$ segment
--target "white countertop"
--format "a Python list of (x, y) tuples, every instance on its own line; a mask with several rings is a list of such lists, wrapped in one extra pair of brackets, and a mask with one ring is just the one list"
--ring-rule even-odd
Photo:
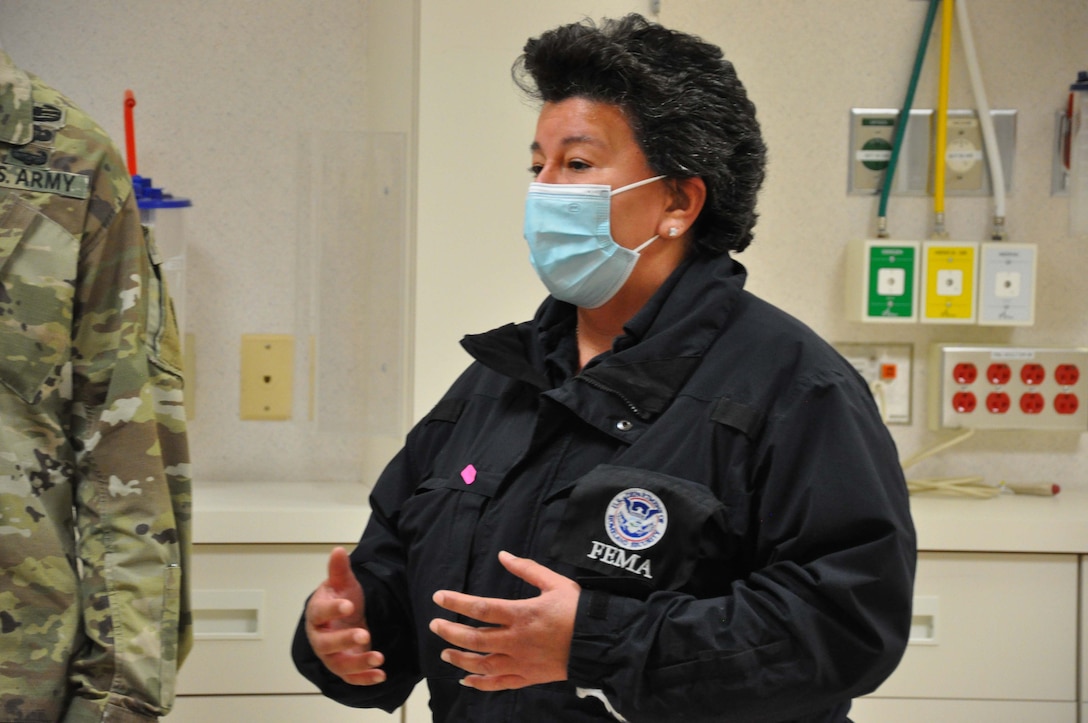
[(1054, 496), (1047, 497), (1005, 494), (986, 499), (940, 496), (929, 493), (916, 494), (911, 496), (911, 508), (918, 536), (919, 549), (925, 551), (973, 551), (1088, 554), (1088, 492), (1080, 490), (1065, 490)]
[[(368, 488), (360, 482), (195, 482), (193, 534), (195, 544), (355, 544), (369, 517)], [(950, 497), (926, 493), (911, 495), (911, 506), (921, 551), (1057, 553), (1088, 554), (1088, 491), (1062, 491), (1056, 496), (1003, 495), (987, 499)]]
[(193, 486), (193, 538), (195, 544), (279, 544), (283, 543), (354, 544), (359, 538), (369, 516), (368, 487), (359, 482), (234, 482), (196, 482)]

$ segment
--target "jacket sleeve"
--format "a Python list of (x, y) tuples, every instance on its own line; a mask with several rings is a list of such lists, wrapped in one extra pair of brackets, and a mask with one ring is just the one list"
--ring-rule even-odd
[[(362, 708), (379, 708), (391, 713), (404, 702), (422, 677), (417, 662), (414, 628), (404, 582), (404, 560), (393, 522), (382, 501), (383, 496), (376, 492), (370, 499), (371, 515), (359, 545), (351, 554), (352, 569), (363, 588), (366, 619), (372, 638), (372, 648), (385, 655), (386, 682), (371, 686), (357, 686), (346, 682), (327, 669), (310, 646), (305, 630), (305, 615), (301, 616), (297, 626), (291, 652), (297, 670), (315, 685), (325, 696), (345, 705)], [(376, 487), (386, 491), (411, 488), (406, 447), (387, 465)]]
[(86, 642), (69, 666), (70, 688), (75, 692), (64, 721), (149, 721), (170, 711), (177, 669), (191, 645), (191, 616), (188, 603), (191, 509), (191, 492), (178, 333), (169, 297), (158, 273), (153, 243), (140, 221), (122, 161), (115, 151), (108, 154), (96, 179), (80, 256), (73, 324), (72, 434), (78, 468), (75, 501), (81, 583), (80, 600)]
[(372, 647), (385, 655), (386, 682), (372, 686), (356, 686), (345, 682), (327, 669), (313, 651), (305, 634), (304, 617), (298, 623), (292, 647), (292, 657), (297, 669), (327, 697), (353, 707), (379, 708), (391, 712), (403, 703), (422, 678), (416, 635), (420, 623), (412, 618), (406, 570), (406, 554), (397, 531), (401, 506), (415, 491), (423, 475), (419, 468), (428, 466), (447, 440), (461, 404), (454, 395), (448, 394), (408, 435), (405, 446), (383, 471), (370, 498), (371, 515), (361, 539), (350, 557), (352, 568), (364, 591), (367, 622), (372, 636)]
[(644, 601), (598, 592), (583, 592), (579, 603), (569, 666), (570, 679), (584, 688), (601, 689), (627, 721), (783, 721), (831, 710), (845, 711), (850, 699), (874, 689), (898, 664), (908, 637), (916, 550), (906, 489), (894, 446), (870, 399), (854, 379), (843, 378), (802, 381), (768, 417), (763, 431), (754, 442), (753, 477), (743, 485), (751, 492), (748, 571), (728, 585), (726, 595), (702, 600), (677, 592), (657, 592)]

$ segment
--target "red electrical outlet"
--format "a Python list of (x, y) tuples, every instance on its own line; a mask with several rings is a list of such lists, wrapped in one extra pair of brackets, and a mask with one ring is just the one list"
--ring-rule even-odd
[(1032, 415), (1041, 413), (1045, 408), (1045, 400), (1041, 394), (1033, 392), (1029, 392), (1021, 395), (1019, 407), (1026, 414)]
[(1055, 368), (1054, 376), (1057, 383), (1063, 386), (1071, 386), (1076, 384), (1079, 379), (1079, 370), (1076, 364), (1060, 364)]
[(1020, 369), (1020, 377), (1023, 382), (1030, 386), (1035, 386), (1041, 384), (1045, 381), (1046, 374), (1045, 369), (1041, 364), (1035, 363), (1026, 363)]
[(1088, 369), (1088, 348), (1027, 348), (957, 344), (937, 344), (931, 348), (929, 372), (929, 422), (932, 429), (971, 427), (981, 429), (1013, 429), (1088, 430), (1088, 405), (1080, 405), (1080, 400), (1088, 397), (1088, 374), (1081, 374), (1081, 369)]
[(952, 404), (953, 408), (960, 413), (969, 413), (974, 411), (977, 405), (977, 400), (974, 394), (970, 392), (957, 392), (953, 397)]
[(1069, 415), (1074, 414), (1078, 411), (1079, 405), (1079, 401), (1076, 394), (1068, 393), (1060, 393), (1055, 398), (1054, 407), (1058, 414)]
[(958, 363), (954, 368), (952, 373), (955, 380), (958, 384), (971, 384), (977, 379), (977, 367), (972, 363)]
[(1011, 406), (1011, 401), (1009, 395), (1003, 392), (992, 392), (987, 396), (986, 407), (992, 414), (1003, 414), (1008, 412)]
[(1002, 385), (1006, 384), (1011, 380), (1012, 374), (1010, 366), (1005, 363), (994, 363), (989, 365), (986, 376), (990, 383), (996, 385)]

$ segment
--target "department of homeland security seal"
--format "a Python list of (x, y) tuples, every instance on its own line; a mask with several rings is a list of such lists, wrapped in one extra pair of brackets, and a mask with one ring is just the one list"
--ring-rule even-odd
[(608, 505), (605, 516), (605, 529), (610, 539), (618, 546), (626, 550), (641, 550), (651, 547), (659, 541), (666, 531), (668, 519), (667, 511), (661, 500), (653, 493), (641, 488), (630, 488), (616, 495)]

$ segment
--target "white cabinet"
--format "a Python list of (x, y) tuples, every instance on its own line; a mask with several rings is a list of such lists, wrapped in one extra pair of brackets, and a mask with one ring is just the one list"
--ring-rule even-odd
[(1039, 721), (1076, 723), (1077, 711), (1078, 555), (922, 552), (918, 560), (911, 642), (896, 672), (872, 695), (856, 702), (851, 718), (857, 723), (988, 721)]
[(313, 723), (317, 721), (324, 723), (401, 723), (401, 711), (390, 714), (380, 710), (363, 710), (347, 707), (318, 695), (247, 696), (183, 696), (178, 698), (174, 709), (168, 717), (164, 719), (165, 723)]
[(351, 549), (367, 521), (366, 489), (355, 483), (204, 483), (194, 486), (194, 541), (191, 578), (194, 620), (194, 646), (178, 675), (176, 703), (166, 721), (173, 723), (213, 723), (243, 721), (267, 723), (403, 723), (409, 706), (422, 707), (423, 718), (407, 716), (409, 722), (428, 720), (425, 691), (418, 704), (414, 702), (391, 714), (378, 710), (349, 708), (325, 698), (295, 670), (290, 652), (294, 632), (306, 598), (325, 577), (329, 552), (337, 545)]
[(194, 549), (192, 582), (195, 644), (179, 674), (178, 691), (180, 695), (267, 694), (315, 693), (315, 688), (295, 670), (290, 657), (291, 640), (305, 599), (324, 577), (330, 547), (323, 545), (196, 545)]
[(920, 554), (915, 585), (915, 609), (911, 644), (895, 673), (872, 695), (887, 698), (1040, 701), (1077, 702), (1078, 557), (1074, 555), (1044, 555), (930, 552)]
[(856, 723), (1076, 723), (1076, 704), (1049, 702), (944, 700), (928, 699), (886, 699), (867, 697), (855, 701), (850, 713), (850, 720)]
[[(856, 701), (850, 718), (857, 723), (1021, 723), (1025, 721), (1055, 723), (1088, 721), (1088, 494), (1062, 494), (1057, 498), (972, 501), (932, 498), (911, 500), (920, 546), (911, 643), (897, 671), (874, 693)], [(346, 708), (324, 698), (294, 669), (289, 646), (305, 598), (324, 577), (329, 550), (338, 544), (351, 548), (369, 513), (359, 485), (305, 484), (204, 483), (195, 492), (193, 580), (197, 641), (178, 678), (179, 697), (169, 723), (211, 723), (244, 720), (290, 723), (316, 721), (367, 723), (428, 723), (427, 687), (421, 684), (397, 713)]]
[(177, 702), (167, 721), (171, 723), (214, 723), (218, 721), (261, 721), (265, 723), (308, 723), (319, 720), (334, 723), (401, 723), (401, 710), (391, 715), (379, 710), (357, 710), (324, 698), (294, 667), (290, 654), (291, 640), (306, 597), (324, 577), (331, 545), (319, 544), (199, 544), (194, 547), (192, 574), (195, 640), (193, 649), (179, 673)]
[(1081, 721), (1088, 721), (1088, 557), (1081, 557), (1080, 621), (1080, 687), (1081, 697), (1079, 702), (1081, 707)]

